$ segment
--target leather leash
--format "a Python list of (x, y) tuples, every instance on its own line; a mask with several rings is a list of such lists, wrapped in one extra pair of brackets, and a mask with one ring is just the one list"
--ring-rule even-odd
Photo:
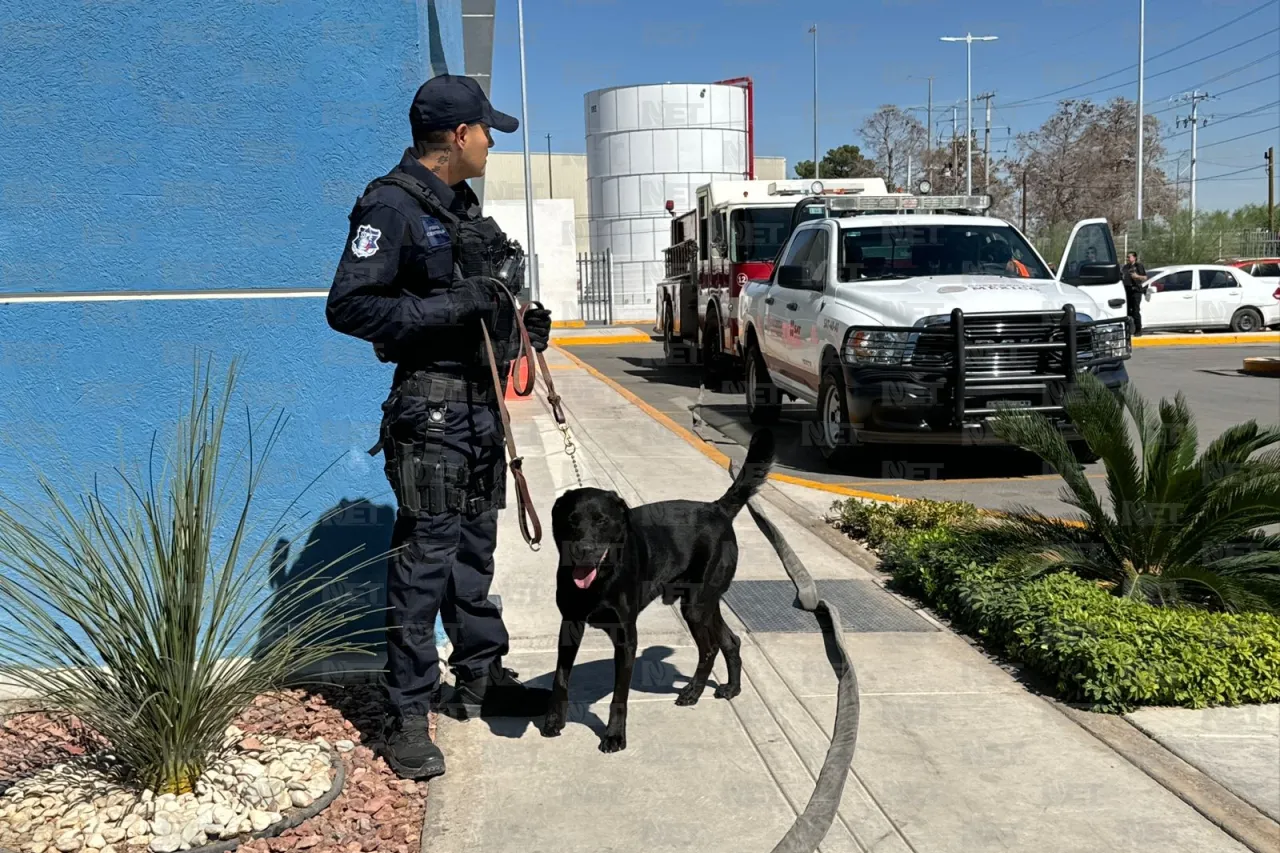
[[(518, 519), (523, 538), (535, 552), (541, 544), (542, 530), (522, 467), (523, 459), (518, 453), (495, 355), (487, 324), (481, 320), (487, 356), (504, 430), (504, 440), (516, 489)], [(565, 436), (567, 453), (573, 454), (572, 443), (568, 438), (567, 421), (543, 354), (533, 349), (524, 320), (525, 312), (531, 308), (544, 308), (540, 302), (532, 301), (521, 307), (515, 298), (502, 282), (495, 279), (516, 310), (516, 322), (520, 336), (520, 347), (512, 366), (513, 391), (519, 397), (526, 397), (533, 393), (536, 380), (533, 355), (547, 389), (547, 398), (557, 425)], [(527, 366), (527, 381), (523, 389), (518, 383), (522, 360)]]

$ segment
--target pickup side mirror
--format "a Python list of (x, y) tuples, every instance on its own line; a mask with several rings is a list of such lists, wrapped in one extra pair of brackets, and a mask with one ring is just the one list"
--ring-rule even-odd
[(1084, 286), (1114, 284), (1120, 282), (1122, 277), (1121, 268), (1118, 263), (1085, 263), (1080, 265), (1078, 271), (1069, 283)]
[(779, 286), (794, 289), (805, 289), (808, 281), (805, 269), (799, 265), (782, 265), (777, 268), (776, 282)]

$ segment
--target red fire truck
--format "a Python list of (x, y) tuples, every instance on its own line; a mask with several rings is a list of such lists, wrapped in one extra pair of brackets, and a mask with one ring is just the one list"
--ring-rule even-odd
[(715, 181), (697, 189), (695, 209), (675, 217), (672, 202), (666, 204), (672, 214), (670, 247), (664, 251), (664, 279), (657, 284), (655, 330), (663, 335), (665, 359), (671, 365), (701, 365), (707, 389), (718, 389), (724, 380), (736, 372), (740, 359), (737, 310), (738, 295), (748, 281), (768, 279), (772, 274), (775, 256), (790, 234), (794, 209), (800, 197), (851, 194), (885, 195), (889, 191), (881, 178), (858, 179), (765, 181), (761, 180)]

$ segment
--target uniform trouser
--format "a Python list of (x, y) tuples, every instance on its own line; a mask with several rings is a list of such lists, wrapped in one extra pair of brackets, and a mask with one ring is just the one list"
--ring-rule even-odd
[[(387, 680), (390, 705), (401, 715), (426, 714), (440, 675), (435, 636), (435, 616), (439, 615), (453, 647), (448, 665), (458, 679), (480, 676), (494, 659), (508, 652), (508, 635), (497, 606), (488, 599), (493, 573), (498, 511), (505, 503), (505, 464), (501, 420), (492, 407), (460, 402), (433, 403), (394, 392), (385, 405), (384, 439), (387, 443), (387, 475), (400, 503), (387, 568)], [(401, 462), (410, 444), (423, 452), (417, 474), (418, 507), (407, 506)]]
[(1142, 291), (1126, 290), (1128, 316), (1133, 319), (1133, 334), (1139, 336), (1142, 332), (1141, 310), (1142, 296)]

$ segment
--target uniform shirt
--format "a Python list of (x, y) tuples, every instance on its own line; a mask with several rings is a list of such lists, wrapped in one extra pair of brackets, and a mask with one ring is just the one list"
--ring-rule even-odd
[(1123, 266), (1123, 272), (1124, 282), (1130, 290), (1141, 290), (1145, 285), (1145, 281), (1141, 282), (1133, 280), (1133, 275), (1147, 276), (1147, 273), (1143, 264), (1139, 261), (1131, 264), (1127, 263)]
[[(399, 186), (380, 186), (358, 201), (341, 258), (327, 299), (326, 318), (333, 329), (380, 346), (393, 361), (449, 371), (463, 369), (466, 355), (476, 350), (475, 330), (462, 327), (450, 289), (455, 277), (452, 241), (444, 225)], [(423, 182), (444, 208), (464, 220), (478, 216), (478, 198), (464, 181), (450, 188), (407, 151), (394, 171), (402, 171)]]

